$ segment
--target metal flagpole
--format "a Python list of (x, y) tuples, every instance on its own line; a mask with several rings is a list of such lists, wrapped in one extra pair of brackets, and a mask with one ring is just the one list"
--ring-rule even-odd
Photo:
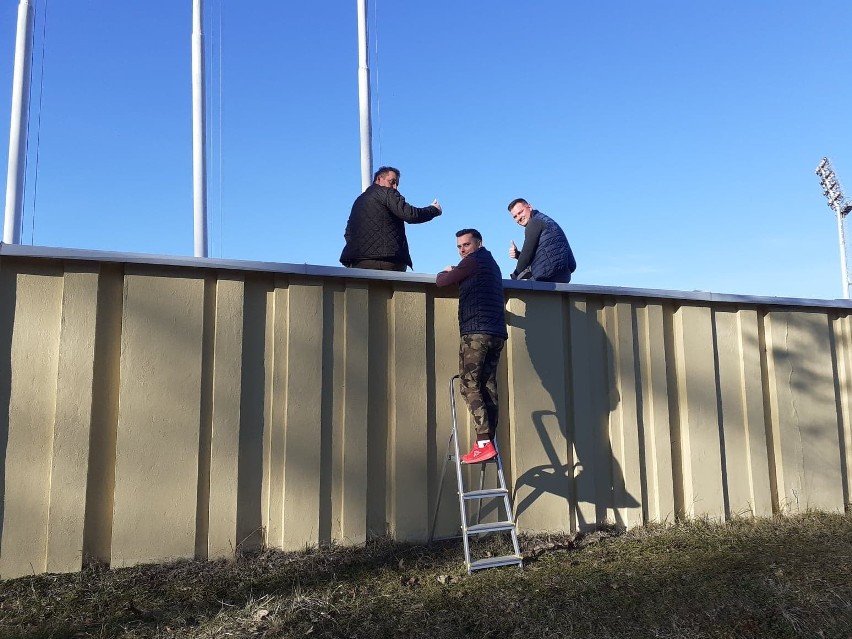
[(31, 48), (34, 19), (33, 7), (29, 0), (19, 0), (13, 83), (10, 130), (10, 139), (8, 163), (3, 243), (20, 244), (24, 200), (23, 196), (26, 166), (25, 160), (30, 93)]
[(208, 257), (207, 226), (207, 190), (206, 135), (206, 114), (205, 101), (203, 32), (202, 28), (203, 12), (203, 0), (193, 0), (192, 64), (193, 110), (193, 191), (194, 213), (194, 256), (199, 257)]
[(362, 186), (363, 191), (372, 184), (372, 142), (371, 109), (369, 74), (368, 52), (367, 15), (366, 0), (357, 0), (358, 12), (358, 29), (359, 63), (358, 73), (359, 79), (360, 145)]

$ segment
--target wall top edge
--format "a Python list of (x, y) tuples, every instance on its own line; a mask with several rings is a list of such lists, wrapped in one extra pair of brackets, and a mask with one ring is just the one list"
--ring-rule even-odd
[[(396, 281), (400, 282), (434, 284), (435, 274), (390, 272), (317, 265), (180, 256), (35, 246), (0, 243), (0, 257), (41, 258), (55, 260), (138, 264), (194, 268), (199, 269), (262, 272), (351, 279)], [(560, 284), (526, 281), (504, 280), (504, 287), (509, 290), (544, 291), (553, 291), (606, 296), (672, 300), (687, 302), (709, 302), (748, 305), (852, 309), (852, 300), (840, 299), (816, 299), (722, 294), (705, 291), (682, 291), (659, 289), (648, 289), (580, 284)]]

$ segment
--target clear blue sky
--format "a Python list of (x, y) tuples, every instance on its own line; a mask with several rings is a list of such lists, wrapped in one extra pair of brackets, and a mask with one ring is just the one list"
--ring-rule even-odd
[[(440, 199), (445, 215), (425, 225), (407, 226), (416, 272), (435, 272), (456, 261), (454, 232), (461, 227), (479, 227), (506, 274), (512, 267), (507, 245), (524, 237), (505, 208), (518, 195), (561, 222), (579, 262), (575, 283), (797, 297), (838, 298), (841, 293), (836, 224), (813, 172), (822, 155), (830, 156), (840, 178), (852, 188), (850, 48), (845, 33), (852, 22), (852, 3), (838, 0), (720, 0), (705, 2), (615, 0), (607, 3), (569, 0), (387, 2), (370, 0), (375, 162), (402, 168), (401, 193), (416, 206)], [(38, 2), (24, 237), (25, 244), (181, 255), (192, 255), (191, 75), (191, 0)], [(206, 1), (208, 45), (221, 52), (221, 65), (208, 56), (212, 141), (210, 169), (211, 257), (337, 266), (350, 204), (360, 191), (356, 2)], [(17, 0), (0, 0), (0, 157), (5, 177)]]

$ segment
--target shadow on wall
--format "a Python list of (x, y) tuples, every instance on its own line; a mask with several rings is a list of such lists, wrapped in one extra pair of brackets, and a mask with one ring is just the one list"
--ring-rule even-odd
[(9, 430), (9, 410), (11, 394), (11, 348), (16, 302), (16, 281), (13, 273), (8, 270), (0, 270), (0, 317), (0, 539), (2, 539), (5, 500), (6, 496), (5, 485), (7, 449)]
[[(526, 347), (536, 379), (515, 379), (515, 394), (526, 394), (531, 386), (540, 384), (547, 394), (541, 398), (550, 406), (531, 410), (530, 419), (547, 462), (529, 467), (518, 476), (515, 484), (516, 516), (520, 517), (545, 495), (555, 496), (567, 506), (571, 529), (588, 530), (606, 522), (627, 526), (618, 509), (639, 507), (640, 503), (627, 492), (621, 466), (613, 454), (610, 436), (610, 415), (618, 407), (620, 400), (613, 368), (613, 347), (594, 309), (575, 306), (570, 314), (573, 330), (569, 330), (568, 307), (565, 303), (559, 324), (554, 322), (554, 315), (548, 312), (546, 317), (510, 313), (510, 325), (523, 331)], [(527, 309), (543, 314), (542, 304), (528, 305)]]

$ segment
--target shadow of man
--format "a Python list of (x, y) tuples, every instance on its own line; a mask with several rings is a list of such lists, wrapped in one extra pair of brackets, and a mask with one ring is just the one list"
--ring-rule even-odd
[[(615, 376), (613, 347), (603, 325), (605, 310), (600, 302), (577, 299), (572, 302), (565, 296), (546, 293), (524, 302), (519, 299), (510, 301), (509, 320), (516, 340), (522, 333), (528, 361), (517, 348), (511, 366), (511, 388), (515, 401), (514, 423), (516, 448), (530, 448), (530, 439), (520, 437), (527, 425), (518, 422), (527, 409), (541, 449), (534, 456), (547, 458), (545, 463), (523, 463), (524, 455), (515, 450), (519, 474), (515, 482), (515, 512), (519, 519), (526, 514), (531, 528), (589, 530), (608, 522), (623, 527), (629, 525), (623, 510), (637, 508), (641, 504), (627, 490), (621, 466), (612, 449), (611, 437), (613, 416), (621, 403)], [(537, 511), (540, 500), (551, 506), (564, 504), (564, 511), (556, 518)], [(553, 521), (562, 521), (569, 526), (541, 525)], [(536, 385), (546, 392), (536, 398)]]

